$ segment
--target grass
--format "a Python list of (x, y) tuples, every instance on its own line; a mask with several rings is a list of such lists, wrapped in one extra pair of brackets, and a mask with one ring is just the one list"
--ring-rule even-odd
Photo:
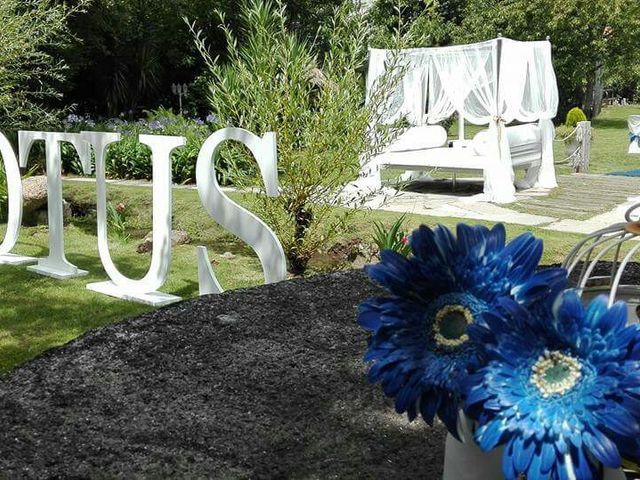
[[(24, 267), (1, 266), (0, 283), (0, 373), (4, 373), (50, 348), (66, 343), (91, 329), (147, 312), (149, 307), (117, 300), (86, 290), (85, 284), (107, 279), (100, 262), (95, 231), (95, 213), (75, 219), (65, 228), (66, 255), (73, 264), (90, 272), (87, 277), (65, 281), (59, 281), (29, 273)], [(215, 268), (222, 285), (228, 289), (247, 287), (261, 284), (263, 280), (261, 268), (253, 251), (222, 230), (205, 212), (195, 190), (175, 189), (174, 194), (174, 228), (186, 230), (192, 238), (192, 244), (174, 247), (171, 272), (168, 281), (162, 290), (186, 298), (198, 296), (195, 245), (207, 245), (211, 257), (218, 263)], [(144, 276), (151, 256), (136, 253), (136, 247), (151, 228), (151, 189), (142, 187), (109, 186), (110, 201), (126, 203), (131, 211), (128, 221), (131, 235), (128, 240), (110, 239), (112, 257), (122, 272), (134, 278)], [(531, 229), (546, 242), (544, 263), (558, 263), (581, 236)], [(378, 211), (358, 212), (346, 237), (372, 241), (374, 219), (390, 225), (400, 214)], [(47, 250), (47, 227), (23, 228), (16, 253), (45, 257)], [(94, 184), (81, 182), (65, 182), (65, 197), (80, 205), (90, 206), (94, 201)], [(406, 228), (415, 228), (421, 223), (453, 226), (460, 220), (452, 218), (433, 218), (408, 214)], [(510, 237), (530, 229), (517, 226), (506, 226)], [(220, 256), (227, 251), (234, 253), (235, 258), (225, 259)], [(242, 195), (232, 195), (238, 201)]]
[(640, 105), (632, 105), (628, 106), (617, 106), (605, 108), (599, 117), (592, 122), (595, 133), (595, 137), (592, 143), (590, 173), (604, 174), (619, 171), (631, 170), (640, 168), (640, 155), (628, 155), (629, 142), (627, 121), (628, 115), (640, 114)]
[[(48, 349), (65, 343), (94, 328), (135, 316), (147, 311), (149, 307), (117, 300), (86, 290), (86, 283), (106, 280), (97, 251), (95, 216), (91, 211), (95, 196), (94, 184), (68, 181), (65, 185), (65, 197), (87, 210), (88, 215), (75, 218), (65, 230), (66, 252), (70, 261), (91, 273), (86, 277), (67, 281), (57, 281), (30, 273), (23, 267), (2, 266), (0, 280), (0, 375)], [(188, 231), (193, 244), (174, 247), (172, 266), (168, 281), (162, 290), (186, 298), (195, 297), (198, 293), (195, 245), (205, 245), (216, 264), (215, 269), (222, 284), (227, 290), (262, 284), (262, 271), (254, 252), (217, 226), (201, 207), (196, 190), (176, 189), (174, 193), (174, 228)], [(109, 197), (112, 202), (122, 202), (128, 205), (129, 239), (110, 238), (112, 256), (123, 273), (134, 278), (140, 278), (146, 273), (150, 259), (149, 254), (136, 254), (136, 247), (151, 228), (151, 189), (142, 187), (109, 186)], [(640, 158), (627, 155), (627, 116), (638, 112), (639, 107), (610, 107), (594, 122), (595, 138), (592, 149), (591, 173), (602, 173), (639, 168)], [(545, 240), (544, 264), (559, 263), (581, 236), (513, 225), (507, 225), (509, 237), (529, 230)], [(374, 220), (390, 225), (399, 217), (397, 213), (378, 211), (362, 211), (357, 213), (345, 237), (372, 241)], [(47, 227), (23, 228), (16, 253), (41, 257), (47, 254)], [(440, 223), (452, 227), (461, 220), (453, 218), (438, 218), (407, 214), (405, 228), (412, 229), (423, 223), (430, 225)], [(556, 157), (562, 159), (563, 144), (556, 144)], [(471, 137), (480, 127), (468, 126), (466, 135)], [(230, 251), (236, 256), (229, 259), (220, 255)], [(242, 195), (232, 195), (236, 201), (242, 201)], [(568, 169), (560, 166), (559, 173), (568, 173)], [(0, 225), (0, 239), (5, 230)], [(455, 124), (450, 134), (456, 135)]]

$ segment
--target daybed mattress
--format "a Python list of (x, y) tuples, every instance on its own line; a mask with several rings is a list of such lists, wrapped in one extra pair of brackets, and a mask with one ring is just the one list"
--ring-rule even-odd
[(399, 152), (390, 152), (380, 155), (377, 160), (382, 165), (390, 167), (400, 167), (409, 170), (419, 170), (425, 167), (448, 169), (483, 170), (482, 164), (487, 162), (485, 158), (475, 154), (473, 148), (454, 148), (442, 147), (423, 150)]

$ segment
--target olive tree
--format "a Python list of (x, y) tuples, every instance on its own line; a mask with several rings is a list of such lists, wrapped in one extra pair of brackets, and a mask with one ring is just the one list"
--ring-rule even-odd
[[(236, 34), (221, 18), (227, 43), (226, 62), (208, 55), (203, 37), (195, 31), (197, 42), (209, 66), (210, 89), (209, 102), (222, 127), (231, 124), (259, 134), (274, 130), (277, 134), (278, 160), (281, 195), (274, 199), (261, 194), (254, 197), (258, 213), (276, 232), (283, 244), (288, 258), (290, 271), (297, 274), (304, 272), (312, 255), (323, 248), (345, 227), (352, 210), (336, 209), (340, 204), (340, 193), (345, 184), (357, 176), (362, 161), (388, 139), (388, 134), (371, 136), (369, 127), (375, 124), (375, 109), (365, 102), (363, 74), (367, 56), (368, 25), (364, 20), (357, 5), (348, 0), (334, 11), (319, 33), (326, 43), (326, 49), (321, 54), (314, 44), (302, 38), (288, 28), (287, 10), (284, 3), (267, 0), (250, 0), (242, 5), (240, 12), (240, 28)], [(235, 184), (253, 187), (257, 184), (255, 175), (236, 175)], [(239, 174), (249, 171), (254, 162), (232, 161)]]

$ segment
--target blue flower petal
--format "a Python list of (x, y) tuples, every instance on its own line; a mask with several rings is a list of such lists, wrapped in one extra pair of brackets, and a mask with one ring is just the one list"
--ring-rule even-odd
[(487, 253), (498, 253), (505, 248), (506, 240), (506, 233), (505, 228), (503, 224), (496, 224), (490, 231), (487, 237)]
[(532, 460), (536, 445), (532, 439), (526, 442), (521, 437), (514, 437), (514, 448), (513, 459), (516, 472), (525, 472), (527, 471)]
[(618, 449), (612, 441), (596, 428), (595, 428), (590, 431), (584, 432), (583, 436), (585, 444), (591, 453), (604, 465), (610, 468), (619, 468), (622, 461)]
[(476, 431), (476, 439), (481, 449), (486, 452), (490, 451), (500, 444), (503, 436), (506, 432), (504, 428), (504, 420), (495, 420), (483, 426)]
[(623, 302), (616, 302), (613, 306), (606, 311), (598, 320), (598, 325), (602, 333), (607, 333), (611, 331), (617, 331), (622, 329), (626, 326), (627, 320), (627, 305)]

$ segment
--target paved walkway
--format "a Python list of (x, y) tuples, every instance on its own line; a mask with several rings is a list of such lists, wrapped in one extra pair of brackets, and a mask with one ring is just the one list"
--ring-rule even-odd
[(379, 198), (368, 205), (374, 208), (397, 212), (406, 212), (438, 217), (452, 217), (535, 226), (551, 230), (578, 233), (589, 233), (612, 224), (624, 221), (624, 214), (629, 207), (640, 202), (640, 180), (628, 177), (577, 174), (558, 176), (559, 188), (551, 191), (535, 189), (521, 191), (516, 194), (517, 201), (511, 204), (501, 205), (474, 201), (473, 196), (482, 192), (482, 182), (474, 179), (460, 179), (455, 192), (450, 181), (438, 180), (410, 185), (406, 191), (387, 190), (387, 196), (384, 200)]

